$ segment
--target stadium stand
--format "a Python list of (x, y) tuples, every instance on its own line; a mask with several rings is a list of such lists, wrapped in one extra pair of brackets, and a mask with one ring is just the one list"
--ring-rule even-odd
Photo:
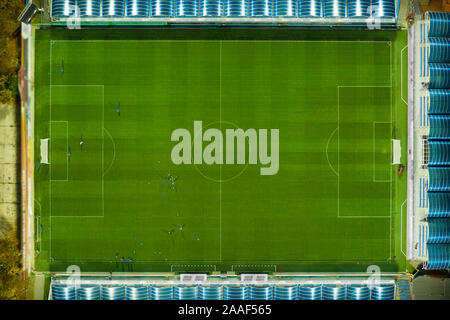
[(224, 296), (225, 300), (248, 300), (249, 298), (249, 288), (245, 286), (237, 285), (227, 285), (229, 286), (224, 286)]
[(408, 279), (401, 279), (397, 280), (397, 296), (399, 300), (411, 300), (411, 292), (410, 283)]
[(170, 286), (151, 286), (150, 289), (150, 300), (173, 300), (173, 288)]
[(252, 0), (250, 3), (250, 16), (256, 16), (269, 17), (273, 15), (272, 10), (272, 1), (270, 0)]
[(174, 299), (177, 300), (197, 300), (198, 294), (198, 287), (196, 286), (178, 286), (174, 287)]
[(133, 287), (129, 286), (131, 287), (126, 287), (126, 299), (129, 300), (149, 300), (149, 288), (145, 286), (139, 286)]
[(67, 17), (71, 16), (75, 14), (75, 10), (76, 0), (53, 0), (52, 3), (52, 16), (55, 18)]
[(58, 285), (53, 285), (51, 289), (52, 291), (52, 299), (55, 300), (76, 300), (76, 291), (74, 286)]
[(450, 164), (450, 142), (444, 141), (429, 141), (430, 155), (430, 159), (428, 163), (428, 166), (449, 166)]
[(369, 300), (371, 295), (370, 296), (370, 291), (369, 287), (365, 286), (351, 286), (347, 287), (347, 299), (350, 300)]
[(124, 300), (125, 298), (125, 287), (123, 286), (102, 286), (101, 289), (101, 299), (104, 300)]
[(321, 5), (322, 5), (321, 1), (311, 0), (300, 0), (299, 7), (299, 15), (300, 17), (304, 17), (317, 18), (322, 17), (321, 9)]
[[(398, 0), (374, 0), (371, 6), (371, 0), (244, 0), (129, 0), (52, 0), (52, 16), (54, 20), (60, 20), (77, 15), (83, 19), (101, 18), (103, 22), (110, 18), (142, 18), (165, 17), (169, 18), (184, 17), (188, 18), (199, 17), (219, 18), (224, 17), (234, 18), (238, 17), (271, 18), (277, 17), (284, 18), (300, 18), (304, 20), (322, 18), (321, 23), (327, 23), (325, 19), (341, 19), (340, 22), (359, 23), (370, 17), (377, 18), (394, 23), (397, 17), (398, 5)], [(75, 10), (76, 6), (80, 10)]]
[(150, 8), (150, 15), (154, 17), (163, 17), (172, 16), (173, 14), (173, 4), (171, 0), (153, 0), (155, 1), (151, 1)]
[(76, 292), (77, 300), (99, 300), (100, 298), (100, 290), (101, 288), (97, 286), (82, 286), (75, 290), (77, 291)]
[(149, 14), (149, 1), (145, 0), (128, 0), (126, 4), (126, 16), (133, 17), (147, 17)]
[(261, 286), (251, 286), (250, 289), (250, 300), (273, 300), (273, 287), (268, 285), (263, 285)]
[(222, 300), (223, 298), (223, 291), (222, 286), (218, 285), (212, 285), (210, 286), (200, 286), (199, 289), (199, 300)]
[(393, 300), (395, 295), (395, 286), (391, 285), (387, 285), (389, 286), (377, 286), (371, 289), (371, 300)]
[(324, 0), (323, 5), (323, 16), (326, 17), (341, 18), (346, 16), (346, 1), (344, 0)]
[(346, 296), (346, 287), (341, 285), (327, 285), (322, 287), (322, 299), (325, 300), (344, 300)]
[(101, 14), (101, 1), (99, 0), (78, 0), (78, 4), (80, 12), (80, 17), (99, 17)]
[(277, 300), (296, 300), (298, 295), (298, 286), (275, 286), (274, 291), (274, 299)]
[(301, 300), (321, 300), (322, 296), (322, 287), (320, 286), (306, 285), (301, 285), (299, 286), (298, 295), (298, 299)]
[(449, 212), (450, 198), (450, 91), (446, 89), (450, 88), (450, 13), (436, 12), (426, 12), (428, 33), (422, 36), (423, 43), (429, 46), (427, 60), (429, 72), (429, 105), (428, 114), (430, 130), (428, 138), (428, 143), (430, 150), (430, 158), (428, 163), (429, 185), (427, 192), (429, 201), (429, 209), (426, 219), (428, 224), (421, 228), (420, 236), (426, 237), (425, 255), (427, 258), (424, 265), (425, 269), (450, 269), (450, 216)]
[(102, 5), (102, 16), (113, 17), (121, 17), (125, 16), (125, 1), (121, 0), (103, 0)]
[(428, 218), (450, 218), (450, 193), (440, 192), (434, 192), (429, 194), (429, 207)]
[(248, 16), (248, 0), (225, 0), (225, 15), (228, 17), (243, 17)]
[(198, 14), (198, 2), (194, 0), (176, 0), (176, 15), (180, 17), (184, 17), (197, 16)]
[(199, 15), (205, 17), (215, 17), (223, 15), (223, 2), (220, 0), (200, 0), (200, 10)]
[(366, 18), (370, 16), (369, 11), (370, 0), (348, 0), (347, 3), (347, 13), (349, 18)]
[(348, 282), (340, 280), (334, 283), (322, 283), (318, 280), (315, 285), (309, 282), (297, 284), (276, 284), (270, 283), (245, 285), (241, 283), (219, 284), (206, 281), (202, 284), (185, 284), (181, 283), (169, 285), (144, 284), (139, 280), (137, 284), (122, 277), (119, 281), (114, 279), (113, 284), (106, 280), (97, 281), (89, 280), (87, 284), (82, 281), (77, 287), (72, 283), (66, 283), (62, 280), (52, 279), (50, 298), (56, 300), (179, 300), (290, 300), (391, 300), (397, 298), (405, 298), (410, 295), (409, 282), (401, 282), (399, 278), (396, 282), (392, 279), (371, 287), (367, 283), (355, 281)]
[(383, 18), (391, 18), (395, 17), (395, 11), (396, 11), (394, 2), (390, 1), (382, 0), (373, 0), (372, 5), (373, 15), (374, 17)]

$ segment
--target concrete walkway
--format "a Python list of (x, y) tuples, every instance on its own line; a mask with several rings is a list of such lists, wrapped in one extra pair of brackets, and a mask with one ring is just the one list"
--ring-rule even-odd
[[(7, 224), (10, 230), (17, 230), (20, 209), (20, 157), (18, 152), (20, 145), (20, 137), (19, 130), (20, 118), (19, 114), (20, 110), (18, 107), (14, 106), (0, 104), (0, 223)], [(3, 236), (0, 232), (0, 237)]]

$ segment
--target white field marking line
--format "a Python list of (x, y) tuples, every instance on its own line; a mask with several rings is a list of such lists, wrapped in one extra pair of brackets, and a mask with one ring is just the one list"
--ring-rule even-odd
[[(390, 124), (391, 126), (391, 137), (390, 144), (392, 144), (392, 122), (384, 121), (373, 121), (373, 151), (372, 149), (373, 157), (373, 169), (372, 167), (373, 174), (373, 182), (392, 182), (392, 176), (390, 180), (377, 180), (375, 176), (375, 145), (376, 141), (375, 137), (376, 133), (376, 125), (379, 124)], [(392, 148), (392, 145), (390, 145), (390, 148)], [(390, 170), (392, 170), (391, 166), (390, 168), (389, 166)], [(392, 156), (392, 152), (391, 150), (391, 154)], [(392, 108), (391, 111), (392, 113)]]
[[(223, 164), (220, 164), (219, 171), (219, 227), (219, 232), (220, 236), (219, 241), (219, 260), (221, 263), (222, 259), (222, 168)], [(220, 128), (221, 130), (222, 120), (222, 41), (220, 41), (219, 60), (219, 116), (219, 120)], [(222, 157), (223, 159), (223, 155), (222, 153)]]
[[(37, 224), (39, 236), (40, 241), (39, 242), (39, 251), (43, 250), (42, 249), (42, 231), (40, 227), (40, 223)], [(41, 203), (36, 199), (33, 200), (38, 204), (39, 208), (39, 216), (37, 216), (35, 215), (36, 218), (39, 218), (39, 222), (41, 222), (42, 208)]]
[(406, 200), (402, 203), (401, 208), (400, 226), (401, 235), (400, 236), (400, 249), (402, 253), (406, 256), (405, 252), (403, 250), (403, 210), (404, 204), (408, 201), (405, 199)]
[[(66, 125), (66, 159), (67, 157), (66, 164), (66, 179), (51, 179), (51, 175), (49, 179), (53, 182), (68, 182), (69, 170), (69, 164), (68, 153), (69, 149), (68, 134), (68, 121), (58, 120), (53, 120), (49, 122), (49, 126), (51, 126), (53, 122), (54, 123), (65, 123)], [(52, 162), (51, 160), (49, 165), (51, 168), (53, 161)]]
[(105, 130), (104, 119), (104, 93), (105, 95), (104, 89), (104, 85), (101, 86), (102, 90), (102, 130), (101, 128), (102, 134), (102, 214), (103, 218), (105, 214), (104, 210), (105, 206), (104, 193), (104, 148), (104, 134)]
[[(390, 218), (392, 221), (392, 204), (390, 209), (391, 212), (389, 216), (340, 216), (340, 130), (338, 130), (338, 197), (337, 196), (338, 210), (337, 208), (338, 213), (337, 217), (340, 218)], [(391, 128), (392, 126), (392, 85), (372, 86), (351, 86), (345, 85), (339, 86), (338, 84), (337, 88), (338, 110), (338, 129), (340, 128), (340, 88), (360, 88), (358, 87), (367, 88), (391, 88)], [(391, 197), (390, 201), (392, 202), (392, 181), (391, 184)], [(391, 171), (391, 178), (392, 176), (392, 169)], [(391, 134), (392, 136), (392, 129)], [(392, 145), (391, 148), (392, 150)]]
[[(53, 261), (64, 262), (68, 262), (72, 263), (73, 262), (88, 263), (92, 262), (103, 263), (114, 263), (116, 260), (108, 260), (98, 259), (92, 258), (94, 259), (81, 259), (83, 260), (75, 259), (53, 259)], [(288, 263), (322, 263), (323, 265), (324, 260), (270, 260), (272, 266), (276, 267), (275, 263), (279, 264)], [(354, 260), (337, 260), (332, 262), (337, 264), (342, 263), (355, 263), (356, 261), (374, 264), (381, 264), (386, 263), (386, 260), (375, 260), (359, 259), (355, 258)], [(172, 263), (183, 262), (183, 260), (137, 260), (133, 263), (148, 263), (163, 264), (167, 265)], [(203, 261), (200, 262), (210, 262), (212, 266), (214, 262), (217, 263), (217, 260), (211, 260)], [(263, 263), (258, 265), (263, 267)], [(237, 266), (240, 264), (234, 264)], [(192, 261), (193, 263), (196, 261)]]
[[(392, 64), (392, 56), (393, 58), (392, 51), (392, 43), (390, 46), (390, 61), (391, 79), (390, 100), (391, 104), (390, 113), (390, 118), (391, 122), (390, 129), (391, 136), (390, 147), (390, 154), (392, 158), (393, 152), (393, 146), (392, 142), (393, 136), (393, 110), (394, 112), (393, 105), (393, 87)], [(393, 198), (393, 179), (392, 172), (393, 168), (391, 166), (390, 169), (390, 180), (391, 178), (390, 185), (390, 215), (389, 222), (390, 226), (389, 229), (390, 233), (389, 258), (392, 259), (392, 224)]]
[[(94, 216), (71, 216), (67, 215), (61, 216), (51, 214), (51, 184), (52, 180), (50, 180), (49, 181), (50, 189), (49, 194), (50, 196), (49, 203), (50, 211), (49, 209), (50, 217), (50, 226), (52, 218), (104, 218), (104, 180), (103, 176), (104, 164), (104, 109), (104, 85), (82, 85), (78, 84), (58, 85), (52, 85), (50, 82), (50, 95), (51, 93), (51, 87), (65, 87), (69, 86), (78, 87), (102, 87), (102, 215)], [(49, 237), (50, 239), (49, 254), (51, 258), (51, 226), (50, 228), (50, 235)], [(51, 94), (50, 97), (50, 120), (51, 118), (51, 106), (52, 108), (51, 99)], [(68, 122), (66, 121), (49, 121), (52, 122)], [(51, 124), (50, 126), (50, 142), (51, 140)], [(61, 181), (59, 180), (53, 180), (53, 181)], [(51, 164), (49, 167), (51, 168)]]
[(326, 155), (327, 161), (331, 169), (336, 175), (337, 176), (339, 176), (338, 172), (333, 168), (329, 159), (328, 152), (328, 150), (329, 144), (332, 138), (338, 129), (338, 126), (330, 135), (330, 136), (327, 142), (326, 149)]
[[(392, 62), (392, 56), (393, 58), (392, 51), (392, 43), (390, 43), (390, 81), (391, 85), (390, 94), (390, 100), (391, 104), (390, 113), (390, 123), (391, 121), (390, 130), (391, 137), (390, 142), (390, 154), (392, 158), (393, 150), (392, 138), (393, 131), (393, 127), (392, 123), (393, 119), (393, 85)], [(392, 196), (393, 192), (392, 181), (392, 172), (393, 168), (391, 166), (390, 168), (390, 178), (391, 180), (389, 186), (390, 184), (390, 203), (389, 226), (389, 231), (390, 235), (389, 240), (389, 259), (392, 259), (392, 217), (393, 203)]]
[[(49, 127), (50, 149), (50, 154), (51, 156), (52, 146), (51, 130), (52, 112), (52, 62), (53, 62), (52, 58), (53, 44), (53, 40), (51, 40), (49, 45), (50, 56), (49, 69), (50, 71), (49, 78)], [(51, 193), (52, 188), (51, 181), (51, 168), (52, 166), (50, 164), (49, 169), (49, 257), (51, 260), (52, 256), (52, 237), (51, 239), (52, 231), (52, 208), (51, 204), (52, 204), (51, 198), (52, 200)]]
[(116, 152), (115, 142), (112, 136), (108, 130), (104, 127), (103, 130), (105, 130), (105, 131), (110, 138), (113, 144), (113, 158), (110, 164), (106, 170), (103, 174), (103, 176), (105, 176), (109, 170), (110, 170), (114, 163), (115, 162)]
[(177, 39), (172, 40), (166, 39), (142, 39), (144, 40), (136, 39), (112, 40), (99, 39), (89, 40), (75, 39), (73, 40), (52, 40), (52, 42), (220, 42), (218, 41), (227, 42), (263, 42), (261, 43), (270, 42), (291, 43), (302, 42), (306, 42), (329, 43), (378, 43), (382, 44), (383, 43), (388, 44), (392, 42), (384, 40), (380, 41), (374, 40), (205, 40), (207, 39), (199, 40)]
[(400, 77), (401, 81), (401, 100), (407, 105), (408, 105), (407, 101), (404, 99), (403, 94), (403, 51), (408, 48), (408, 45), (406, 45), (401, 51), (401, 59), (400, 63), (401, 67), (401, 73)]
[[(217, 269), (216, 265), (208, 264), (199, 264), (201, 265), (193, 264), (171, 264), (171, 272), (173, 272), (173, 268), (176, 267), (199, 267), (214, 268), (214, 271), (217, 271)], [(136, 262), (154, 262), (152, 261), (144, 261), (140, 260)]]

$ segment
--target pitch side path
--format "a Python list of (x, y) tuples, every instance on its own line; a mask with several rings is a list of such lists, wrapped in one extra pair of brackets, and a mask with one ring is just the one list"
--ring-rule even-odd
[[(378, 265), (382, 272), (405, 271), (406, 174), (399, 176), (392, 162), (392, 139), (401, 139), (403, 164), (407, 158), (407, 33), (403, 31), (322, 31), (250, 29), (94, 30), (36, 30), (35, 178), (36, 270), (65, 271), (69, 265), (78, 265), (82, 271), (297, 271), (364, 272), (369, 265)], [(203, 121), (203, 131), (215, 127), (225, 134), (225, 129), (279, 129), (279, 172), (274, 175), (260, 175), (261, 164), (235, 164), (173, 164), (171, 133), (178, 128), (188, 129), (194, 141), (194, 121)], [(40, 164), (40, 139), (49, 139), (49, 164)]]

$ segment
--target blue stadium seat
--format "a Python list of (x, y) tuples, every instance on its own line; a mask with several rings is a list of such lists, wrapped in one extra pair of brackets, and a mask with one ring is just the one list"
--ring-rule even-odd
[(441, 219), (431, 218), (433, 219), (429, 219), (429, 231), (427, 240), (427, 244), (443, 244), (450, 243), (450, 219)]
[(297, 17), (298, 15), (298, 0), (274, 0), (275, 2), (274, 6), (275, 16), (284, 17)]
[(301, 300), (321, 300), (322, 294), (322, 288), (321, 286), (307, 285), (300, 285), (299, 288), (298, 299)]
[(322, 7), (322, 1), (320, 0), (299, 0), (299, 16), (302, 17), (308, 17), (313, 18), (322, 17), (322, 11), (321, 13)]
[(55, 300), (75, 300), (76, 298), (76, 291), (74, 286), (58, 285), (52, 285), (52, 299)]
[(370, 1), (371, 0), (347, 0), (347, 17), (352, 18), (365, 18), (370, 17), (369, 9)]
[(450, 140), (450, 115), (430, 115), (428, 116), (430, 123), (430, 128), (429, 139), (432, 140)]
[(346, 287), (341, 285), (324, 285), (322, 289), (322, 299), (325, 300), (345, 300), (346, 296)]
[(442, 89), (429, 89), (428, 92), (429, 92), (430, 100), (428, 113), (429, 115), (440, 114), (450, 114), (450, 90)]
[(147, 0), (127, 0), (126, 7), (126, 16), (129, 17), (148, 17), (149, 15), (149, 1)]
[(197, 300), (198, 296), (198, 287), (196, 286), (189, 286), (185, 285), (187, 286), (176, 286), (174, 289), (174, 299), (177, 300)]
[(176, 16), (181, 17), (188, 17), (197, 16), (198, 14), (198, 2), (195, 0), (176, 0)]
[(125, 291), (126, 299), (129, 300), (149, 300), (149, 287), (145, 286), (127, 286)]
[(83, 17), (99, 17), (101, 14), (101, 0), (78, 0), (78, 5), (80, 12), (80, 16)]
[(74, 15), (75, 13), (75, 8), (76, 0), (53, 0), (52, 3), (52, 16), (57, 18), (62, 17), (69, 17)]
[(77, 287), (76, 293), (77, 291), (77, 300), (99, 300), (100, 298), (100, 286), (96, 285), (92, 285), (94, 286), (82, 286), (78, 288)]
[(243, 17), (248, 16), (249, 8), (248, 0), (225, 0), (225, 15), (231, 17)]
[(125, 1), (123, 0), (103, 0), (102, 9), (102, 16), (117, 17), (123, 17), (125, 14)]
[(248, 300), (249, 294), (249, 292), (248, 287), (239, 285), (228, 285), (224, 287), (224, 299), (227, 300)]
[(350, 300), (370, 300), (370, 290), (367, 286), (353, 285), (352, 285), (347, 287), (347, 299)]
[(222, 16), (224, 13), (223, 4), (223, 0), (200, 0), (200, 10), (199, 15), (205, 17), (211, 17)]
[(101, 289), (101, 299), (104, 300), (124, 300), (125, 298), (125, 287), (123, 286), (102, 286)]
[(254, 286), (250, 287), (250, 300), (273, 300), (273, 287), (268, 285), (262, 285), (260, 286)]
[(395, 295), (395, 286), (393, 285), (382, 285), (380, 286), (376, 286), (371, 289), (371, 299), (374, 300), (393, 300)]
[(211, 286), (203, 286), (199, 287), (199, 299), (202, 300), (222, 300), (223, 298), (223, 287), (220, 285), (213, 285)]
[(287, 286), (276, 286), (274, 289), (274, 299), (277, 300), (296, 300), (298, 295), (298, 286), (296, 285), (289, 285)]
[(396, 12), (395, 4), (395, 0), (373, 0), (372, 3), (372, 16), (376, 18), (395, 18), (395, 10)]
[(428, 32), (428, 37), (450, 37), (450, 12), (426, 12), (426, 18), (429, 20), (430, 24)]
[(150, 299), (153, 300), (173, 300), (173, 287), (171, 286), (151, 286), (150, 289)]
[(323, 5), (323, 16), (329, 18), (345, 18), (346, 16), (346, 1), (344, 0), (324, 0)]
[(250, 16), (252, 16), (269, 17), (273, 15), (272, 8), (272, 0), (250, 0)]
[(430, 218), (450, 218), (450, 193), (444, 192), (428, 192), (429, 204), (429, 211), (427, 217)]
[(428, 256), (428, 260), (426, 265), (426, 269), (450, 269), (450, 244), (427, 244)]
[(154, 17), (161, 17), (172, 16), (174, 15), (174, 11), (173, 6), (174, 8), (173, 1), (175, 0), (152, 0), (151, 2), (150, 15)]

